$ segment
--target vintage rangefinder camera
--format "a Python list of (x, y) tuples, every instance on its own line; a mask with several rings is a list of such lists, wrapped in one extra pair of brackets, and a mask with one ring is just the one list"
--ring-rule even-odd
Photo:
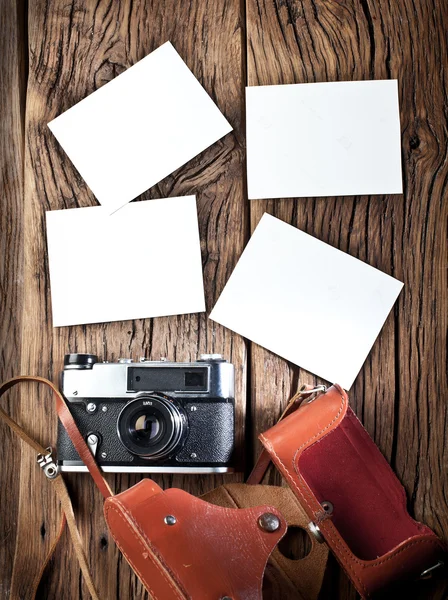
[[(101, 468), (107, 472), (216, 473), (232, 472), (231, 459), (234, 446), (234, 367), (219, 354), (201, 355), (198, 361), (190, 363), (159, 361), (120, 359), (117, 363), (101, 362), (93, 354), (67, 354), (64, 360), (64, 369), (61, 376), (61, 388), (76, 423)], [(58, 439), (58, 462), (62, 471), (87, 471), (63, 426), (59, 422)]]

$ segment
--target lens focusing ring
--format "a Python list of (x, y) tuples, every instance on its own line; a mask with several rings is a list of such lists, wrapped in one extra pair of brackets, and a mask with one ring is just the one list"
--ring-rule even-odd
[[(117, 432), (121, 443), (129, 452), (147, 460), (155, 461), (168, 457), (173, 454), (175, 450), (180, 448), (186, 436), (187, 420), (182, 408), (169, 399), (159, 395), (152, 395), (144, 394), (129, 402), (120, 412), (117, 422)], [(140, 416), (148, 413), (157, 418), (161, 424), (162, 434), (154, 436), (155, 443), (143, 439), (137, 440), (133, 433), (135, 429), (135, 423)]]

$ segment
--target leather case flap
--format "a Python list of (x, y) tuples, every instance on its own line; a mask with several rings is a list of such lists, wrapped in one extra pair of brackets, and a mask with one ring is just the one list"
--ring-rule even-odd
[[(269, 555), (286, 531), (286, 522), (276, 508), (270, 506), (242, 509), (224, 508), (210, 504), (175, 487), (164, 492), (152, 481), (146, 479), (124, 492), (105, 501), (105, 516), (111, 532), (117, 544), (153, 598), (163, 600), (192, 598), (196, 600), (229, 597), (235, 600), (260, 600), (261, 596), (263, 575)], [(268, 513), (278, 520), (278, 527), (272, 532), (260, 527), (259, 518)]]
[[(282, 553), (278, 546), (274, 549), (268, 563), (263, 582), (263, 600), (317, 600), (321, 588), (328, 557), (328, 547), (324, 544), (320, 544), (308, 533), (311, 543), (311, 548), (308, 554), (300, 559), (292, 558)], [(250, 485), (239, 483), (222, 485), (201, 497), (214, 504), (231, 508), (243, 508), (254, 507), (265, 504), (275, 506), (284, 517), (293, 536), (297, 528), (306, 530), (309, 519), (290, 488), (265, 485)]]
[(326, 393), (301, 408), (264, 434), (260, 438), (303, 506), (311, 520), (318, 526), (326, 541), (363, 597), (370, 597), (384, 587), (403, 579), (418, 578), (421, 572), (437, 563), (443, 554), (443, 547), (440, 541), (428, 527), (413, 520), (407, 512), (405, 491), (382, 454), (349, 406), (347, 395), (339, 386), (332, 386)]

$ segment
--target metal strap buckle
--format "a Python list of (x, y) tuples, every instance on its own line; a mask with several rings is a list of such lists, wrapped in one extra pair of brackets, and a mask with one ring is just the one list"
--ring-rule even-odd
[(323, 385), (319, 385), (317, 386), (316, 386), (310, 390), (305, 390), (301, 391), (301, 395), (306, 397), (308, 398), (304, 399), (304, 403), (310, 403), (314, 401), (321, 393), (326, 393), (327, 389), (327, 386)]
[(436, 564), (423, 571), (420, 576), (420, 579), (430, 579), (433, 575), (435, 571), (443, 567), (444, 567), (444, 562), (439, 560)]
[(299, 389), (289, 401), (285, 409), (280, 417), (279, 421), (283, 419), (290, 412), (294, 405), (298, 408), (304, 403), (309, 403), (315, 400), (321, 393), (325, 393), (327, 391), (327, 387), (324, 385), (319, 385), (311, 389), (307, 390), (305, 385)]
[(47, 454), (37, 454), (37, 462), (44, 472), (47, 478), (52, 479), (56, 478), (59, 471), (58, 466), (54, 460), (52, 455), (53, 449), (50, 447), (46, 448)]
[(309, 531), (314, 537), (316, 541), (320, 544), (325, 542), (325, 539), (318, 525), (317, 525), (312, 521), (310, 522), (309, 522), (307, 526)]

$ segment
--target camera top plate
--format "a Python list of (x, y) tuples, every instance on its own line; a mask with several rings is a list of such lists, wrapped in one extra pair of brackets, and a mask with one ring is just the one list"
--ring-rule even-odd
[(173, 397), (193, 396), (199, 399), (234, 399), (234, 366), (219, 355), (201, 355), (198, 361), (192, 362), (150, 361), (144, 358), (135, 363), (132, 359), (120, 359), (116, 362), (100, 362), (97, 356), (90, 354), (71, 354), (65, 356), (61, 382), (62, 392), (69, 402), (81, 402), (91, 398), (130, 399), (135, 398), (139, 393), (156, 392), (166, 393)]

